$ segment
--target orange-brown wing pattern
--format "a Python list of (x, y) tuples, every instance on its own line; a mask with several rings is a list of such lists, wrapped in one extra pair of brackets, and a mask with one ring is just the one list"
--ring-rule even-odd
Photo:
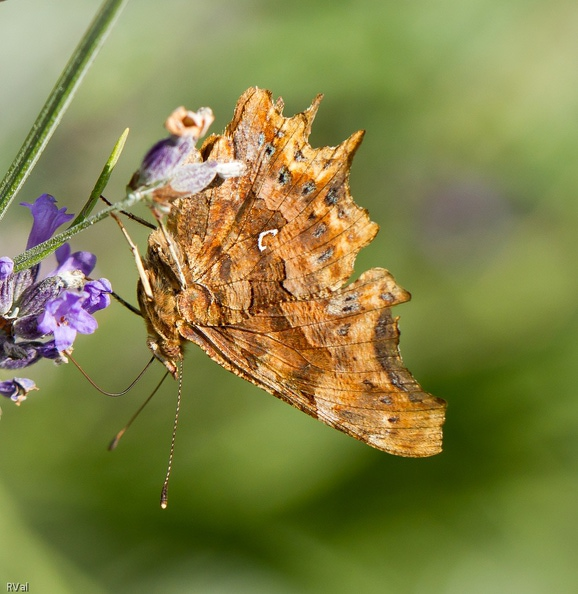
[(250, 88), (239, 101), (233, 120), (223, 135), (208, 139), (201, 151), (205, 159), (240, 160), (248, 166), (245, 175), (227, 180), (192, 197), (177, 200), (174, 217), (169, 217), (168, 225), (175, 224), (179, 241), (186, 236), (189, 244), (183, 251), (193, 280), (209, 288), (222, 306), (242, 309), (265, 307), (276, 300), (298, 299), (340, 288), (352, 274), (355, 255), (377, 234), (377, 225), (369, 220), (366, 210), (356, 205), (350, 196), (348, 182), (351, 159), (362, 138), (362, 133), (357, 133), (337, 147), (311, 148), (307, 140), (319, 99), (306, 111), (291, 118), (282, 117), (280, 103), (273, 103), (269, 92)]
[[(307, 111), (287, 119), (282, 114), (282, 102), (272, 102), (270, 92), (253, 88), (243, 94), (223, 135), (209, 137), (199, 152), (203, 161), (240, 161), (246, 166), (243, 175), (218, 180), (199, 193), (175, 199), (166, 222), (168, 238), (156, 230), (149, 240), (149, 252), (144, 263), (158, 298), (139, 297), (152, 337), (148, 343), (170, 369), (181, 355), (180, 340), (195, 341), (219, 364), (318, 419), (381, 450), (404, 456), (430, 456), (440, 451), (445, 408), (444, 401), (425, 393), (403, 364), (398, 350), (399, 332), (390, 308), (411, 298), (384, 268), (373, 268), (348, 285), (357, 252), (374, 238), (378, 227), (351, 198), (348, 180), (351, 161), (363, 135), (360, 131), (336, 147), (312, 148), (307, 141), (320, 96)], [(184, 279), (180, 284), (176, 275), (175, 256)]]
[(441, 449), (445, 402), (425, 392), (404, 366), (398, 350), (398, 331), (396, 319), (392, 317), (390, 306), (408, 299), (409, 295), (397, 286), (389, 273), (383, 269), (371, 269), (346, 288), (327, 297), (280, 303), (235, 325), (184, 330), (185, 337), (198, 343), (219, 363), (314, 417), (377, 448), (397, 455), (418, 457), (437, 454)]

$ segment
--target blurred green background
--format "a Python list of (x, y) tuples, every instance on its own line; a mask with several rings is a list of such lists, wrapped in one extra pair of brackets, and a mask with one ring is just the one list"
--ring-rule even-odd
[[(578, 589), (578, 316), (578, 233), (578, 4), (567, 0), (414, 0), (300, 0), (283, 4), (258, 0), (196, 2), (139, 0), (128, 5), (19, 199), (29, 201), (48, 191), (75, 213), (82, 206), (114, 142), (127, 125), (132, 132), (107, 194), (116, 200), (148, 147), (163, 135), (162, 121), (176, 105), (211, 106), (217, 117), (213, 131), (223, 129), (239, 94), (253, 84), (283, 96), (288, 116), (303, 109), (318, 92), (326, 93), (310, 139), (315, 146), (336, 144), (361, 127), (368, 131), (352, 169), (352, 194), (382, 228), (377, 238), (357, 259), (356, 274), (372, 266), (387, 266), (414, 299), (399, 308), (403, 359), (424, 387), (449, 402), (443, 454), (424, 460), (392, 458), (328, 428), (225, 371), (192, 346), (186, 358), (184, 396), (168, 510), (158, 508), (171, 431), (177, 385), (168, 381), (113, 454), (105, 448), (163, 373), (159, 364), (130, 395), (112, 400), (95, 392), (72, 365), (56, 368), (48, 362), (28, 370), (41, 388), (20, 409), (5, 401), (0, 426), (0, 583), (29, 581), (31, 593), (323, 592), (462, 593), (571, 593)], [(99, 6), (97, 0), (10, 0), (0, 5), (0, 170), (5, 172), (70, 54)], [(123, 389), (148, 359), (143, 321), (115, 305), (98, 315), (98, 334), (77, 339), (75, 354), (96, 382), (108, 390)], [(137, 276), (131, 256), (114, 222), (108, 220), (73, 240), (73, 246), (99, 254), (98, 274), (110, 278), (119, 293), (133, 301)], [(1, 255), (14, 255), (23, 250), (30, 223), (28, 212), (14, 205), (0, 228)], [(130, 223), (130, 232), (142, 247), (148, 232)]]

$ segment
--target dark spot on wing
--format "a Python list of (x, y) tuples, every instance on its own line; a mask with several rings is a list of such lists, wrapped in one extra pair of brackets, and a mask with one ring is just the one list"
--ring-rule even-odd
[(306, 196), (312, 193), (316, 190), (316, 185), (314, 181), (308, 181), (303, 185), (302, 190), (302, 196)]
[(312, 233), (315, 238), (318, 238), (326, 232), (327, 228), (327, 227), (324, 223), (320, 223), (319, 225), (315, 227)]
[(334, 252), (334, 248), (331, 246), (328, 248), (323, 252), (321, 254), (317, 259), (318, 262), (321, 263), (327, 262), (332, 256)]
[(327, 205), (330, 206), (337, 204), (339, 197), (338, 192), (336, 188), (331, 188), (327, 193), (324, 200)]
[(291, 181), (291, 174), (287, 167), (283, 166), (280, 170), (278, 176), (278, 181), (281, 185), (285, 185)]

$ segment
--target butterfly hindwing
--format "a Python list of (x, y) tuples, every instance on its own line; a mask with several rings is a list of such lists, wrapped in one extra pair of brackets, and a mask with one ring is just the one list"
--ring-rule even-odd
[[(168, 238), (156, 230), (151, 236), (146, 266), (154, 278), (174, 273), (176, 257), (185, 279), (179, 288), (175, 273), (168, 290), (166, 280), (156, 280), (156, 286), (172, 295), (144, 305), (152, 345), (167, 359), (183, 356), (178, 341), (192, 341), (199, 345), (219, 364), (323, 422), (384, 451), (403, 456), (427, 456), (440, 452), (445, 403), (424, 391), (403, 364), (398, 347), (400, 331), (390, 308), (411, 298), (384, 268), (373, 268), (348, 285), (357, 253), (377, 234), (377, 225), (370, 221), (367, 211), (354, 203), (349, 190), (349, 174), (352, 158), (364, 135), (360, 131), (336, 147), (312, 148), (307, 141), (320, 96), (307, 111), (287, 119), (282, 114), (282, 103), (272, 101), (270, 92), (253, 88), (244, 93), (223, 135), (210, 137), (199, 151), (203, 161), (240, 161), (246, 166), (242, 175), (218, 180), (195, 195), (176, 198), (166, 220)], [(168, 321), (173, 316), (173, 329)]]

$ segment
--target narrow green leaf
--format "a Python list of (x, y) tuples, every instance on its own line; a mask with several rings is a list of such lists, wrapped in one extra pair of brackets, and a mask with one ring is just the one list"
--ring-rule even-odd
[(87, 202), (70, 226), (73, 227), (86, 219), (91, 212), (98, 201), (108, 182), (123, 149), (129, 132), (128, 127), (119, 138), (112, 151), (95, 185)]
[(21, 148), (0, 185), (0, 220), (2, 219), (7, 208), (28, 177), (55, 130), (58, 126), (75, 93), (120, 13), (129, 0), (105, 0), (100, 10), (74, 52), (39, 114)]

